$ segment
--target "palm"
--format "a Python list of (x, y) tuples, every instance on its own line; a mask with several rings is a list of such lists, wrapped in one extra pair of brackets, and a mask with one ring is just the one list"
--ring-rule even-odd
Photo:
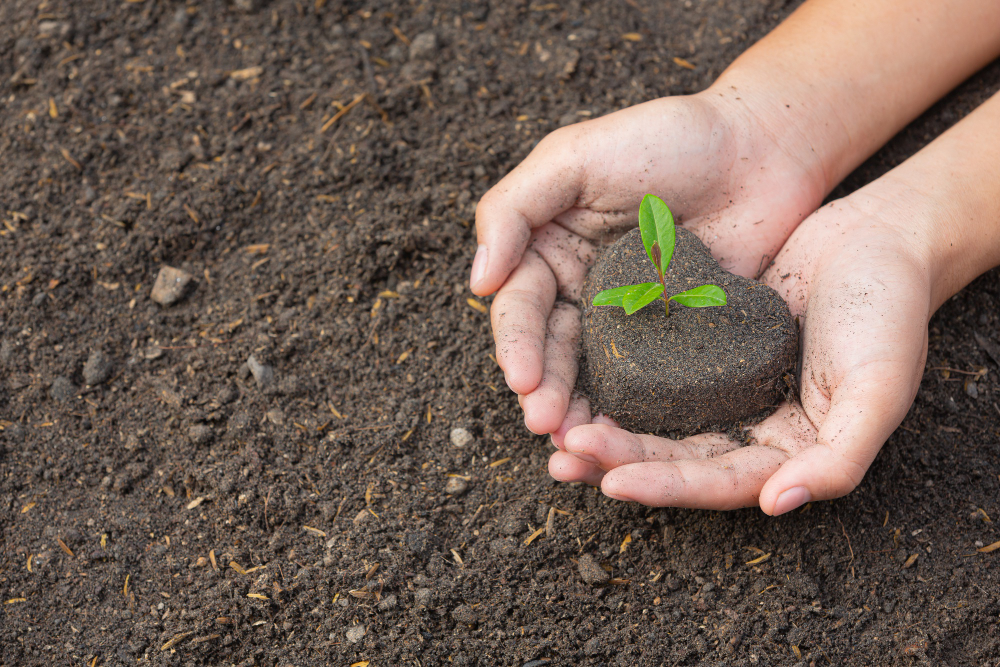
[(509, 385), (519, 396), (528, 428), (537, 433), (551, 433), (557, 446), (568, 428), (591, 420), (586, 401), (569, 402), (575, 381), (579, 311), (571, 303), (579, 300), (584, 279), (599, 246), (611, 241), (636, 224), (638, 205), (645, 193), (656, 193), (668, 202), (681, 221), (704, 241), (724, 267), (741, 275), (756, 276), (764, 269), (798, 223), (818, 205), (824, 193), (803, 167), (746, 126), (699, 97), (660, 99), (557, 132), (543, 140), (521, 165), (483, 197), (476, 214), (480, 240), (489, 248), (489, 270), (475, 286), (477, 294), (487, 294), (499, 288), (491, 314), (499, 361)]
[(722, 509), (758, 504), (774, 513), (779, 493), (793, 485), (807, 489), (811, 498), (831, 498), (845, 494), (857, 485), (883, 442), (903, 418), (919, 383), (926, 353), (926, 323), (930, 313), (930, 288), (923, 268), (907, 245), (906, 235), (878, 219), (860, 195), (817, 212), (794, 233), (763, 279), (783, 295), (802, 325), (802, 361), (801, 403), (786, 403), (753, 430), (753, 445), (742, 447), (720, 434), (704, 434), (680, 441), (630, 434), (607, 425), (586, 426), (568, 435), (566, 448), (599, 463), (600, 471), (568, 454), (556, 453), (549, 468), (559, 478), (598, 481), (607, 494), (654, 505), (673, 505)]

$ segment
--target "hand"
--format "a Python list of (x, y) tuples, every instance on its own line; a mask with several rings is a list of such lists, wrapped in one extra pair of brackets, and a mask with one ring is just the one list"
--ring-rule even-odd
[(919, 243), (920, 216), (907, 209), (912, 199), (877, 192), (871, 186), (814, 213), (792, 235), (763, 279), (784, 297), (801, 323), (802, 368), (801, 402), (787, 403), (751, 431), (752, 445), (742, 447), (721, 434), (703, 434), (678, 441), (627, 432), (607, 424), (581, 425), (565, 434), (565, 452), (555, 452), (550, 461), (550, 473), (559, 480), (599, 483), (607, 496), (654, 505), (728, 509), (759, 504), (767, 514), (780, 515), (808, 501), (836, 498), (853, 490), (892, 431), (901, 423), (916, 393), (923, 372), (927, 349), (927, 324), (937, 297), (932, 294), (932, 274), (926, 248)]
[(670, 204), (679, 220), (702, 239), (725, 268), (745, 276), (757, 276), (804, 217), (818, 206), (828, 187), (813, 151), (793, 151), (764, 128), (776, 124), (754, 116), (726, 86), (724, 92), (710, 90), (695, 96), (661, 99), (556, 131), (544, 139), (521, 164), (483, 197), (477, 209), (478, 248), (470, 282), (474, 293), (484, 296), (498, 290), (491, 315), (499, 362), (509, 387), (518, 394), (528, 428), (536, 433), (551, 433), (557, 447), (570, 427), (590, 421), (589, 406), (581, 399), (570, 401), (576, 378), (580, 314), (575, 304), (598, 245), (609, 242), (637, 224), (638, 204), (645, 193), (657, 194)]

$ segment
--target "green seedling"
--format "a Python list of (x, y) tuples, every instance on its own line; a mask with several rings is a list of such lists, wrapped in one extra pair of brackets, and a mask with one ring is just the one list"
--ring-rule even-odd
[(665, 313), (669, 317), (669, 301), (673, 300), (684, 306), (696, 308), (719, 306), (727, 304), (725, 291), (715, 285), (704, 285), (667, 297), (665, 275), (673, 255), (675, 244), (675, 227), (673, 215), (662, 199), (648, 193), (642, 200), (639, 211), (639, 224), (642, 240), (648, 257), (656, 269), (660, 282), (629, 285), (602, 291), (594, 297), (593, 306), (620, 306), (629, 316), (662, 296), (665, 304)]

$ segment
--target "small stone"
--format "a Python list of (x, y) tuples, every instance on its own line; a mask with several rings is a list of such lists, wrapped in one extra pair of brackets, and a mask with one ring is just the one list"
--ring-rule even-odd
[(110, 377), (112, 368), (112, 363), (101, 350), (93, 350), (90, 354), (83, 368), (83, 375), (87, 385), (92, 386), (98, 385), (104, 382)]
[(377, 605), (378, 611), (390, 611), (396, 608), (398, 604), (398, 600), (395, 594), (390, 594), (383, 598)]
[(193, 277), (185, 271), (168, 266), (162, 266), (151, 291), (151, 298), (156, 302), (165, 307), (174, 304), (184, 297), (188, 288), (192, 283)]
[(266, 391), (274, 384), (275, 374), (273, 368), (266, 364), (261, 363), (252, 353), (247, 359), (246, 363), (252, 374), (259, 389)]
[(211, 441), (213, 434), (212, 428), (205, 424), (195, 424), (190, 427), (188, 433), (189, 437), (194, 444), (199, 445), (206, 444)]
[(463, 448), (468, 445), (473, 441), (473, 437), (471, 433), (464, 428), (459, 427), (451, 430), (450, 434), (450, 438), (452, 445), (459, 448)]
[(593, 585), (601, 585), (605, 584), (609, 581), (610, 576), (590, 554), (583, 554), (578, 561), (578, 570), (584, 582)]
[(420, 588), (415, 593), (415, 605), (418, 607), (430, 607), (433, 602), (433, 590), (429, 588)]
[(362, 640), (366, 633), (366, 627), (362, 624), (361, 624), (350, 627), (346, 632), (346, 637), (349, 643), (357, 643)]
[(475, 625), (478, 621), (478, 615), (475, 609), (465, 603), (455, 608), (451, 613), (452, 618), (457, 622), (469, 625)]
[(965, 386), (965, 393), (970, 397), (974, 399), (978, 398), (979, 395), (977, 383), (974, 381), (968, 381)]
[(267, 411), (266, 414), (267, 419), (273, 424), (277, 426), (282, 426), (285, 422), (285, 416), (283, 411), (279, 408), (274, 408)]
[(63, 376), (55, 378), (50, 387), (50, 396), (55, 400), (61, 402), (66, 402), (71, 400), (77, 396), (78, 390), (76, 386), (67, 378)]
[(40, 291), (32, 298), (32, 305), (37, 307), (41, 306), (46, 303), (47, 298), (46, 293)]
[(460, 496), (467, 492), (469, 488), (469, 482), (461, 477), (449, 477), (444, 490), (446, 494), (454, 496)]
[(589, 656), (593, 656), (597, 655), (600, 651), (601, 645), (598, 637), (593, 637), (585, 643), (584, 648), (584, 652)]
[(956, 414), (960, 413), (960, 409), (955, 400), (954, 397), (949, 396), (945, 403), (945, 409), (949, 412)]
[(434, 56), (437, 51), (438, 45), (436, 35), (432, 32), (424, 32), (415, 36), (412, 41), (409, 48), (409, 56), (411, 61), (429, 59)]

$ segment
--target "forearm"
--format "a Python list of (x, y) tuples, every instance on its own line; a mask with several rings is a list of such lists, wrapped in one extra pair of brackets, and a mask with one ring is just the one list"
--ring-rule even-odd
[(1000, 264), (1000, 92), (924, 149), (881, 179), (882, 185), (872, 184), (876, 196), (883, 197), (887, 190), (894, 190), (898, 201), (911, 202), (924, 212), (914, 216), (912, 233), (926, 251), (926, 262), (931, 271), (932, 311), (979, 275)]
[(827, 192), (903, 127), (953, 87), (1000, 54), (1000, 2), (979, 0), (809, 0), (771, 33), (738, 58), (706, 93), (748, 113), (770, 133), (788, 154), (800, 156)]

